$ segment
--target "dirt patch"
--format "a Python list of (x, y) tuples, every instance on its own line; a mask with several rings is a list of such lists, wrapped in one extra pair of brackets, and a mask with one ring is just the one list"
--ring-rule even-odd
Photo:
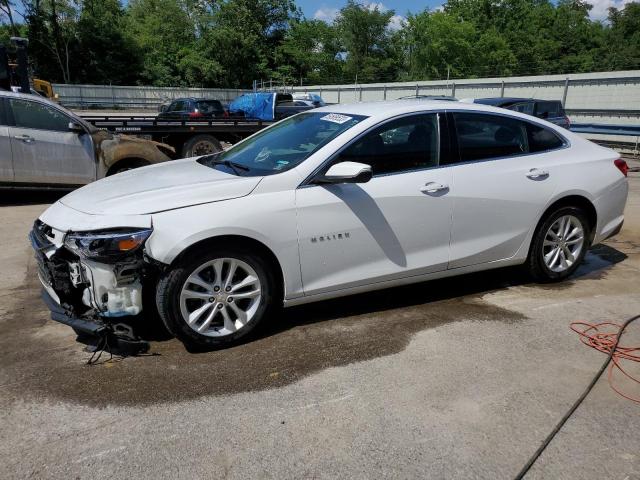
[(144, 405), (185, 400), (207, 395), (222, 395), (273, 388), (289, 384), (320, 370), (402, 352), (415, 332), (460, 320), (515, 322), (524, 318), (521, 314), (493, 306), (481, 301), (479, 297), (491, 290), (513, 284), (514, 272), (501, 270), (392, 289), (284, 310), (259, 337), (245, 344), (225, 350), (196, 354), (190, 353), (176, 340), (152, 343), (152, 355), (109, 362), (94, 366), (84, 365), (89, 356), (75, 340), (71, 330), (48, 320), (48, 313), (38, 298), (39, 289), (33, 272), (28, 272), (27, 288), (17, 289), (17, 306), (0, 325), (0, 362), (3, 366), (2, 386), (11, 399), (31, 399), (39, 401), (63, 401), (93, 406), (120, 405)]

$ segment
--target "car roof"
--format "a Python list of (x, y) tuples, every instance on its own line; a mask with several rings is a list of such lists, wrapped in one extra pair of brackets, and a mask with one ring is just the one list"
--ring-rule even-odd
[(171, 102), (182, 101), (217, 101), (219, 102), (221, 100), (211, 98), (195, 97), (180, 97), (178, 98), (172, 99)]
[[(422, 99), (414, 100), (408, 99), (401, 101), (393, 100), (330, 105), (314, 109), (313, 112), (322, 112), (361, 115), (378, 119), (388, 118), (407, 113), (413, 113), (448, 110), (464, 110), (504, 114), (506, 113), (504, 109), (481, 104), (470, 103), (454, 102), (447, 100), (438, 100)], [(509, 112), (509, 115), (520, 116), (517, 112)]]
[(29, 93), (29, 94), (18, 92), (13, 92), (4, 90), (0, 90), (0, 97), (11, 98), (16, 98), (34, 101), (47, 104), (59, 109), (67, 110), (67, 109), (56, 103), (41, 95)]
[(488, 105), (495, 105), (493, 106), (509, 104), (524, 101), (533, 101), (536, 99), (530, 98), (508, 97), (490, 97), (484, 98), (474, 99), (474, 103), (478, 103)]

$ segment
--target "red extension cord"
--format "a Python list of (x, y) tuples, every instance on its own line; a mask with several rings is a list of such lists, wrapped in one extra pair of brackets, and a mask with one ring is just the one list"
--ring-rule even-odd
[[(630, 374), (622, 367), (623, 361), (627, 360), (640, 363), (640, 346), (623, 346), (618, 344), (618, 336), (623, 326), (619, 324), (610, 322), (605, 322), (594, 324), (583, 322), (574, 322), (569, 325), (572, 330), (580, 335), (580, 340), (586, 345), (606, 354), (611, 356), (611, 362), (608, 369), (608, 381), (611, 388), (617, 393), (623, 397), (636, 403), (640, 403), (640, 397), (634, 397), (624, 393), (614, 385), (614, 370), (618, 370), (625, 376), (637, 384), (640, 384), (640, 379), (636, 378)], [(615, 348), (613, 354), (610, 352)]]

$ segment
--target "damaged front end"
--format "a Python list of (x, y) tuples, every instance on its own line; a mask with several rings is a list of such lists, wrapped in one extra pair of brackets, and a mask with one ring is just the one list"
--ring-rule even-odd
[(145, 284), (152, 285), (158, 270), (154, 263), (145, 258), (143, 245), (151, 233), (152, 229), (114, 229), (86, 232), (63, 232), (55, 229), (38, 220), (29, 234), (38, 265), (38, 275), (44, 288), (43, 296), (52, 313), (52, 319), (70, 326), (78, 333), (78, 340), (92, 343), (101, 340), (112, 348), (131, 354), (148, 350), (148, 344), (140, 340), (131, 325), (125, 321), (125, 317), (131, 317), (141, 314), (143, 307), (143, 289)]

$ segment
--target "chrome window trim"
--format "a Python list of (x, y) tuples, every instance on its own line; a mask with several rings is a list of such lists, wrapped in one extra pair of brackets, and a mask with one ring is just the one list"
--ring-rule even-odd
[(430, 167), (419, 168), (408, 170), (404, 170), (374, 175), (372, 179), (386, 176), (403, 174), (426, 170), (430, 170), (440, 168), (441, 141), (440, 116), (446, 111), (434, 110), (425, 110), (421, 111), (405, 113), (388, 118), (381, 122), (371, 126), (350, 140), (335, 151), (326, 159), (295, 188), (303, 188), (320, 186), (317, 184), (310, 183), (323, 168), (329, 164), (346, 149), (374, 130), (391, 122), (402, 118), (420, 115), (426, 115), (435, 114), (437, 119), (438, 157), (438, 165)]

